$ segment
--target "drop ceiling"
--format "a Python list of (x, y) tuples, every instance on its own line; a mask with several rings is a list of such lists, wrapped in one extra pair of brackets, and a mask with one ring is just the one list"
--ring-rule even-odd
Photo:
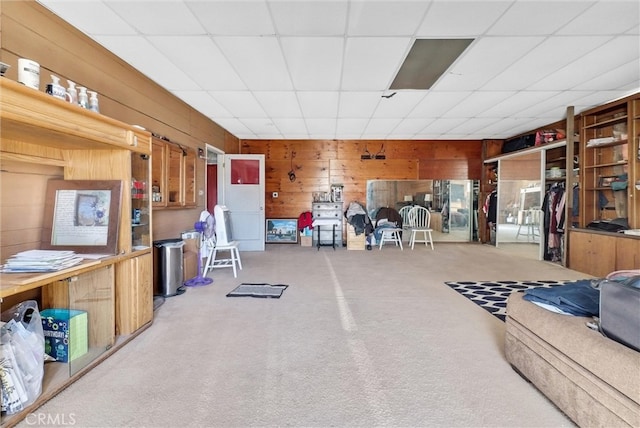
[[(39, 0), (46, 7), (240, 139), (469, 139), (506, 138), (565, 118), (567, 105), (579, 112), (640, 90), (640, 4), (637, 0), (553, 1), (514, 0), (476, 1), (438, 0), (428, 1), (328, 0), (141, 1)], [(389, 89), (417, 39), (473, 39), (429, 89)]]

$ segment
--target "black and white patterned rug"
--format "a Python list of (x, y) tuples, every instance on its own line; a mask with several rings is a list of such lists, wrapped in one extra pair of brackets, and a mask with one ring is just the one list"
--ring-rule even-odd
[(576, 280), (553, 281), (555, 280), (542, 280), (538, 281), (482, 281), (478, 282), (472, 281), (444, 282), (454, 290), (466, 297), (492, 314), (501, 320), (505, 322), (507, 300), (510, 294), (514, 292), (522, 292), (528, 289), (538, 287), (552, 287), (566, 284)]

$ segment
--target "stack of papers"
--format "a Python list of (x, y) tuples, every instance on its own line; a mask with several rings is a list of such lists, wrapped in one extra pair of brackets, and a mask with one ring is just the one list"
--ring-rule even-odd
[(39, 250), (30, 250), (18, 253), (10, 257), (2, 267), (1, 271), (5, 273), (21, 273), (44, 272), (53, 272), (68, 268), (81, 263), (83, 259), (73, 251)]

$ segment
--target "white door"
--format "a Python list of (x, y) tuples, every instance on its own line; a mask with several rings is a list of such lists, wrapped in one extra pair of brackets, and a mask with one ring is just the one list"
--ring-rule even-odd
[(218, 169), (219, 183), (222, 183), (222, 194), (218, 195), (219, 204), (227, 206), (231, 213), (233, 239), (239, 242), (239, 250), (244, 251), (264, 251), (265, 247), (265, 159), (264, 155), (234, 155), (227, 154), (219, 156)]

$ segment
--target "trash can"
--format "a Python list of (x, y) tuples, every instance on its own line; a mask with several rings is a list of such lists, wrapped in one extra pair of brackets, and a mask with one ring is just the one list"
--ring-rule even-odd
[(154, 294), (166, 297), (178, 295), (184, 293), (186, 289), (183, 285), (183, 253), (184, 241), (180, 239), (166, 239), (159, 241), (154, 241)]

